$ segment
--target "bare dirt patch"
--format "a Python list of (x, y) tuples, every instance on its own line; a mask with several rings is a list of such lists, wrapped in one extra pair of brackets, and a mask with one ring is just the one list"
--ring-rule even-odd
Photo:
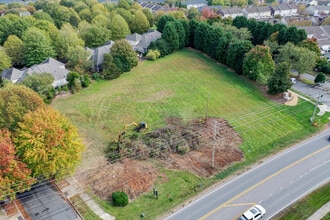
[[(156, 153), (154, 148), (153, 160), (165, 165), (167, 169), (184, 170), (194, 173), (199, 176), (205, 177), (209, 177), (217, 173), (222, 169), (234, 162), (239, 161), (243, 159), (243, 154), (239, 147), (242, 142), (240, 137), (229, 125), (226, 121), (222, 119), (210, 118), (205, 121), (195, 120), (184, 124), (178, 119), (173, 118), (168, 120), (167, 127), (148, 133), (149, 137), (155, 137), (162, 142), (161, 146)], [(112, 164), (105, 160), (100, 160), (98, 166), (84, 171), (80, 171), (76, 176), (82, 186), (90, 189), (99, 196), (104, 199), (109, 199), (114, 191), (123, 191), (127, 193), (131, 200), (142, 194), (151, 190), (157, 177), (161, 176), (162, 181), (166, 181), (167, 177), (163, 174), (159, 172), (157, 167), (148, 159), (141, 160), (125, 157)], [(181, 146), (181, 152), (178, 149), (174, 150), (170, 146), (174, 144)], [(214, 148), (214, 169), (212, 166), (212, 148)], [(170, 141), (169, 133), (175, 136), (175, 141)], [(168, 140), (166, 143), (162, 140)]]

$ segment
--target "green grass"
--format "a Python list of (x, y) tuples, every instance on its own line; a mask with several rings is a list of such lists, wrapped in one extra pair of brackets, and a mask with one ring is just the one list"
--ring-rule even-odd
[(325, 215), (327, 216), (325, 216), (320, 220), (330, 220), (330, 212), (329, 212)]
[(158, 199), (154, 196), (152, 191), (144, 194), (134, 201), (135, 202), (130, 203), (125, 207), (120, 207), (120, 208), (111, 206), (108, 201), (105, 201), (97, 197), (94, 198), (100, 206), (106, 211), (110, 213), (115, 216), (117, 220), (134, 219), (140, 219), (141, 213), (144, 213), (144, 219), (153, 219), (160, 214), (165, 212), (179, 204), (185, 201), (186, 198), (196, 195), (210, 185), (211, 179), (204, 179), (190, 173), (182, 171), (170, 171), (161, 169), (162, 173), (166, 174), (166, 178), (167, 180), (166, 184), (162, 184), (164, 177), (159, 176), (155, 186), (159, 193)]
[[(322, 187), (316, 190), (301, 200), (300, 200), (293, 205), (289, 208), (285, 210), (279, 215), (275, 219), (282, 220), (289, 220), (302, 219), (306, 219), (309, 217), (320, 208), (325, 204), (330, 201), (330, 182)], [(329, 216), (329, 212), (326, 217), (323, 218), (325, 219), (329, 219), (330, 215)]]
[(76, 195), (70, 198), (70, 199), (72, 203), (85, 220), (102, 220), (102, 218), (101, 218), (92, 211), (86, 204), (79, 195)]
[[(232, 166), (218, 175), (217, 178), (224, 178), (242, 167), (255, 162), (265, 156), (278, 151), (318, 131), (320, 127), (312, 127), (309, 121), (314, 109), (312, 104), (301, 99), (296, 106), (290, 107), (266, 99), (258, 89), (226, 68), (209, 59), (199, 52), (185, 49), (154, 62), (148, 61), (141, 63), (129, 73), (124, 73), (120, 78), (110, 81), (100, 81), (72, 96), (65, 99), (57, 99), (51, 104), (69, 118), (76, 125), (88, 144), (88, 153), (84, 158), (87, 162), (89, 158), (104, 154), (104, 150), (107, 144), (114, 139), (127, 123), (146, 121), (150, 130), (163, 127), (169, 117), (179, 117), (187, 120), (204, 117), (207, 108), (209, 117), (225, 118), (234, 129), (239, 133), (244, 143), (240, 146), (244, 153), (245, 161)], [(174, 200), (160, 200), (156, 201), (145, 194), (125, 208), (114, 208), (107, 205), (111, 214), (121, 219), (133, 219), (143, 211), (151, 219), (171, 208), (190, 197), (189, 193), (180, 194), (181, 191), (172, 190), (171, 196)], [(160, 189), (173, 188), (177, 187), (186, 174), (181, 172), (165, 171), (167, 175), (173, 175), (171, 181), (166, 181), (159, 185)], [(315, 118), (321, 126), (329, 115)], [(205, 181), (204, 187), (208, 186), (216, 180), (212, 178)], [(151, 203), (155, 206), (152, 210), (148, 210)], [(195, 187), (196, 181), (192, 183), (189, 187)]]

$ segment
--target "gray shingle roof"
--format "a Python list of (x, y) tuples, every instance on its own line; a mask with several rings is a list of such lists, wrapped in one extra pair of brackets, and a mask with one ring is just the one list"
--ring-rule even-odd
[(1, 74), (2, 77), (7, 79), (13, 82), (15, 82), (19, 80), (23, 75), (23, 72), (22, 71), (15, 68), (11, 68), (9, 69), (5, 69)]

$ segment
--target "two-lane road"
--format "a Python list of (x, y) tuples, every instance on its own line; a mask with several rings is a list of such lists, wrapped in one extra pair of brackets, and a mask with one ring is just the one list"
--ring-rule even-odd
[(270, 219), (277, 213), (312, 190), (325, 183), (330, 181), (330, 143), (328, 140), (330, 129), (289, 149), (265, 161), (258, 166), (222, 185), (206, 195), (198, 199), (182, 209), (166, 218), (168, 220), (192, 220), (197, 219), (220, 220), (227, 220), (236, 219), (240, 213), (257, 203), (262, 205), (266, 210), (265, 219)]

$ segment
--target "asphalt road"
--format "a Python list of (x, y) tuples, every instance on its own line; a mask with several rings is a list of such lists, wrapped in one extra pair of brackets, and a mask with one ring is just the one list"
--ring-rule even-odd
[(196, 219), (219, 220), (228, 220), (235, 219), (243, 212), (257, 203), (262, 205), (267, 210), (264, 219), (271, 219), (274, 215), (305, 195), (312, 190), (329, 181), (330, 181), (330, 143), (328, 139), (330, 132), (330, 128), (325, 131), (314, 137), (292, 147), (264, 161), (259, 165), (229, 181), (225, 183), (206, 195), (194, 201), (180, 210), (165, 218), (168, 220), (191, 220)]

